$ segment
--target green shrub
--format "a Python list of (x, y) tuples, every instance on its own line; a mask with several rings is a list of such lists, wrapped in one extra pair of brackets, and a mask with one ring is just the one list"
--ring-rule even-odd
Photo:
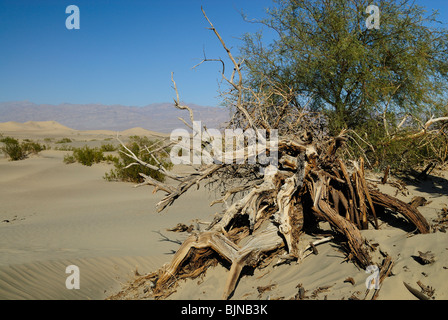
[(5, 137), (0, 140), (4, 145), (1, 149), (5, 154), (9, 156), (11, 160), (15, 161), (23, 159), (27, 156), (26, 155), (23, 149), (18, 140), (11, 137)]
[(81, 148), (72, 148), (73, 154), (65, 154), (63, 161), (64, 163), (69, 164), (77, 162), (87, 166), (91, 166), (95, 163), (99, 163), (103, 161), (108, 161), (106, 162), (117, 164), (119, 160), (116, 156), (110, 155), (104, 156), (103, 151), (99, 148), (90, 148), (89, 146), (85, 146)]
[(24, 139), (21, 144), (17, 139), (10, 137), (5, 137), (0, 140), (3, 144), (1, 148), (2, 152), (9, 156), (9, 158), (13, 161), (21, 160), (26, 158), (30, 154), (36, 154), (44, 150), (46, 150), (46, 146), (40, 144), (29, 139)]
[(109, 163), (113, 163), (115, 164), (120, 162), (118, 161), (120, 161), (118, 157), (114, 156), (109, 154), (110, 155), (108, 155), (104, 157), (104, 161), (108, 162)]
[(70, 143), (73, 141), (69, 138), (62, 138), (62, 139), (55, 142), (55, 143), (59, 144), (66, 143)]
[(76, 162), (76, 160), (74, 156), (69, 154), (66, 154), (64, 157), (63, 162), (67, 164), (71, 164)]
[[(393, 172), (404, 172), (423, 167), (430, 163), (445, 164), (448, 160), (448, 131), (446, 127), (440, 127), (436, 134), (430, 134), (417, 138), (410, 137), (412, 133), (418, 132), (421, 129), (413, 125), (406, 129), (401, 129), (400, 134), (395, 137), (392, 133), (396, 131), (396, 127), (390, 126), (389, 130), (392, 134), (386, 134), (381, 118), (372, 117), (372, 119), (354, 130), (349, 131), (350, 138), (346, 145), (349, 151), (348, 158), (352, 159), (361, 157), (365, 157), (370, 168), (375, 170), (382, 171), (389, 166)], [(391, 119), (389, 123), (397, 123), (396, 119)]]
[(92, 164), (101, 162), (101, 161), (105, 160), (104, 156), (102, 151), (97, 148), (91, 148), (87, 146), (85, 146), (81, 148), (75, 148), (73, 152), (73, 156), (76, 160), (78, 162), (82, 164), (87, 166), (91, 166)]
[(67, 145), (68, 144), (63, 144), (63, 145), (59, 147), (55, 147), (54, 150), (61, 151), (71, 151), (75, 150), (75, 147)]
[(59, 147), (55, 147), (54, 150), (61, 151), (73, 151), (76, 149), (72, 146), (67, 145), (63, 145)]
[(42, 151), (47, 149), (45, 145), (42, 145), (38, 143), (33, 141), (28, 140), (23, 142), (22, 142), (21, 146), (24, 152), (27, 153), (31, 153), (36, 154)]
[[(105, 174), (104, 179), (111, 181), (123, 181), (140, 183), (144, 181), (144, 178), (139, 174), (142, 173), (159, 181), (165, 181), (165, 176), (160, 172), (139, 164), (128, 167), (127, 166), (135, 162), (134, 160), (125, 155), (122, 151), (126, 151), (121, 145), (119, 149), (121, 158), (114, 162), (115, 168), (108, 173)], [(129, 142), (126, 146), (128, 148), (143, 161), (157, 167), (158, 163), (154, 159), (148, 152), (152, 150), (151, 145), (157, 144), (157, 141), (152, 141), (146, 137), (132, 136)], [(159, 153), (155, 155), (163, 166), (169, 171), (173, 166), (168, 155)]]
[(105, 145), (101, 145), (100, 150), (104, 152), (109, 152), (116, 151), (117, 149), (117, 147), (111, 144), (103, 144)]

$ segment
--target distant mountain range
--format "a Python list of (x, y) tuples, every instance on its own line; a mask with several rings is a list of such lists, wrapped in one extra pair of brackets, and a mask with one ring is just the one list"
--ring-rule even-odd
[[(114, 130), (119, 131), (137, 127), (141, 127), (145, 129), (159, 132), (168, 133), (177, 128), (183, 128), (188, 129), (177, 117), (181, 117), (190, 123), (189, 111), (185, 110), (180, 110), (174, 107), (173, 103), (156, 103), (141, 107), (117, 105), (87, 104), (72, 104), (66, 103), (57, 105), (43, 104), (37, 104), (27, 101), (14, 101), (12, 102), (0, 102), (0, 122), (4, 122), (13, 121), (17, 122), (38, 121), (56, 121), (65, 126), (78, 130)], [(229, 112), (226, 108), (218, 107), (208, 107), (191, 104), (187, 105), (194, 111), (194, 121), (200, 121), (209, 128), (221, 128), (224, 123), (229, 120)]]

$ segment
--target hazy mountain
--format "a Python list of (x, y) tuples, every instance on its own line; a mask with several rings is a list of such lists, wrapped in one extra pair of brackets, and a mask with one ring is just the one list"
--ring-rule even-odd
[[(123, 130), (136, 127), (141, 127), (149, 130), (168, 133), (177, 128), (188, 128), (177, 117), (181, 117), (190, 122), (189, 111), (176, 109), (172, 103), (156, 103), (141, 107), (117, 105), (87, 104), (72, 104), (66, 103), (57, 105), (43, 104), (37, 104), (27, 101), (15, 101), (13, 102), (0, 102), (0, 122), (16, 121), (16, 122), (39, 121), (56, 121), (63, 125), (79, 130)], [(220, 128), (222, 123), (228, 121), (229, 117), (229, 113), (227, 109), (219, 107), (207, 107), (191, 104), (187, 105), (194, 111), (194, 117), (196, 121), (200, 121), (209, 128)]]

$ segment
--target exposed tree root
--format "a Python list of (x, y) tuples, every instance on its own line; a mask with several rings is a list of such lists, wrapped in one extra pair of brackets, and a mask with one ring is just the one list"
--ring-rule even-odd
[[(298, 247), (304, 225), (305, 211), (311, 213), (317, 221), (327, 221), (340, 234), (346, 239), (346, 247), (348, 258), (362, 268), (375, 264), (372, 259), (373, 249), (362, 236), (360, 230), (368, 228), (370, 222), (374, 228), (378, 228), (376, 211), (400, 213), (422, 233), (429, 233), (430, 227), (424, 217), (418, 212), (417, 208), (367, 186), (364, 176), (363, 161), (355, 164), (351, 176), (342, 161), (333, 157), (336, 151), (335, 144), (331, 143), (322, 162), (314, 153), (312, 160), (304, 155), (307, 147), (296, 142), (294, 157), (295, 161), (283, 161), (284, 166), (272, 174), (264, 174), (262, 182), (254, 185), (247, 194), (233, 204), (203, 232), (194, 233), (185, 240), (173, 257), (171, 263), (153, 274), (141, 278), (140, 281), (152, 283), (148, 296), (157, 299), (165, 298), (173, 292), (180, 279), (195, 278), (204, 273), (210, 266), (227, 261), (230, 267), (222, 297), (227, 300), (233, 292), (244, 266), (250, 266), (255, 268), (261, 264), (263, 259), (269, 257), (302, 261), (305, 255)], [(390, 256), (385, 256), (382, 265), (378, 265), (381, 271), (381, 282), (389, 275), (393, 264)], [(122, 298), (122, 293), (110, 298)], [(208, 175), (209, 169), (204, 171), (203, 175)], [(335, 141), (341, 141), (341, 137), (336, 137)], [(286, 250), (287, 256), (280, 254)], [(378, 296), (376, 291), (372, 299)], [(165, 199), (171, 198), (169, 194)]]

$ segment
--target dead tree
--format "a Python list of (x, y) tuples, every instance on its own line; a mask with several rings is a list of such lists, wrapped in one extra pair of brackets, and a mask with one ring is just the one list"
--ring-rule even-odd
[[(242, 61), (236, 61), (211, 22), (203, 11), (205, 17), (233, 63), (234, 68), (231, 76), (222, 78), (230, 85), (229, 102), (234, 108), (235, 112), (229, 125), (252, 130), (266, 143), (267, 138), (260, 134), (258, 129), (262, 128), (271, 137), (277, 129), (279, 136), (275, 148), (279, 158), (277, 167), (270, 164), (247, 164), (252, 152), (247, 143), (232, 152), (235, 162), (226, 161), (226, 155), (210, 153), (206, 142), (193, 148), (192, 152), (204, 154), (213, 159), (212, 163), (195, 168), (195, 173), (185, 175), (173, 174), (161, 166), (146, 164), (127, 148), (124, 152), (138, 163), (163, 172), (178, 185), (158, 182), (146, 175), (144, 183), (166, 193), (157, 204), (157, 210), (162, 211), (192, 187), (204, 182), (225, 185), (223, 196), (212, 203), (225, 202), (234, 195), (240, 196), (212, 221), (205, 231), (193, 233), (184, 241), (173, 257), (171, 263), (155, 272), (137, 279), (126, 289), (110, 298), (121, 299), (134, 288), (148, 284), (147, 294), (154, 298), (164, 298), (171, 294), (180, 279), (196, 277), (204, 273), (209, 266), (225, 261), (231, 264), (222, 299), (228, 299), (234, 290), (244, 266), (255, 268), (277, 257), (281, 261), (294, 260), (301, 261), (312, 252), (317, 244), (334, 239), (330, 237), (320, 239), (304, 248), (301, 243), (301, 236), (306, 230), (307, 226), (314, 225), (319, 221), (327, 221), (338, 235), (342, 236), (348, 259), (361, 268), (376, 264), (373, 255), (383, 253), (382, 262), (378, 264), (382, 281), (390, 274), (393, 263), (391, 257), (370, 245), (359, 231), (371, 227), (378, 229), (378, 214), (401, 214), (416, 227), (416, 232), (425, 233), (431, 232), (429, 224), (416, 208), (393, 197), (382, 193), (366, 181), (363, 158), (353, 161), (350, 170), (338, 154), (346, 139), (345, 130), (335, 137), (329, 137), (323, 129), (324, 121), (320, 115), (307, 112), (306, 107), (300, 108), (291, 104), (293, 94), (271, 83), (269, 92), (257, 91), (244, 87), (241, 70)], [(191, 124), (181, 119), (190, 129), (194, 127), (194, 115), (190, 108), (180, 105), (176, 84), (173, 78), (173, 84), (176, 92), (175, 107), (189, 111)], [(166, 146), (174, 145), (170, 141)]]

